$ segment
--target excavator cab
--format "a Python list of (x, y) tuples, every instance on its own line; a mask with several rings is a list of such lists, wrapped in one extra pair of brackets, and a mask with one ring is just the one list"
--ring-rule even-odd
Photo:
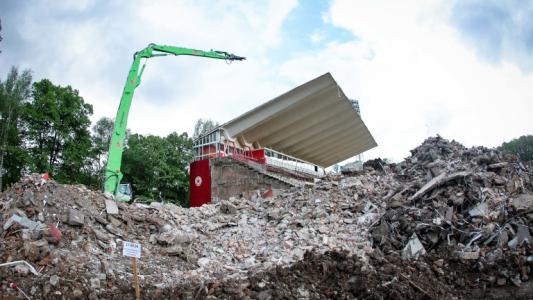
[(125, 183), (123, 184), (119, 184), (118, 189), (116, 193), (116, 199), (121, 202), (129, 202), (132, 198), (132, 189), (130, 184), (129, 183)]

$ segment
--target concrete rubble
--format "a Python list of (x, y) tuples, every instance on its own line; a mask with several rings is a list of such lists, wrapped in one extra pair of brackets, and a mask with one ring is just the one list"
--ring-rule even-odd
[[(81, 292), (92, 297), (104, 297), (130, 290), (132, 273), (130, 260), (121, 256), (122, 241), (141, 242), (143, 251), (139, 264), (142, 290), (160, 290), (181, 284), (192, 283), (210, 279), (238, 277), (250, 270), (255, 272), (277, 266), (290, 264), (302, 258), (307, 250), (317, 250), (321, 252), (345, 250), (362, 257), (372, 249), (367, 236), (369, 225), (378, 219), (379, 214), (371, 212), (364, 216), (357, 212), (364, 207), (355, 202), (352, 192), (345, 193), (333, 182), (320, 182), (315, 189), (297, 188), (289, 190), (274, 198), (231, 199), (193, 209), (182, 208), (171, 204), (152, 203), (151, 205), (118, 203), (119, 214), (107, 214), (104, 195), (80, 186), (63, 185), (50, 181), (42, 183), (39, 175), (26, 176), (0, 197), (1, 225), (11, 222), (9, 226), (3, 226), (0, 253), (3, 261), (25, 260), (40, 271), (40, 277), (25, 272), (16, 274), (15, 269), (1, 268), (2, 291), (8, 291), (7, 282), (15, 282), (30, 295), (42, 295), (46, 297), (70, 297)], [(26, 223), (12, 222), (12, 216), (20, 216), (16, 220), (27, 219), (40, 225), (27, 228)], [(59, 239), (50, 232), (52, 226), (59, 231)], [(369, 190), (381, 190), (380, 186), (369, 186)]]
[[(402, 266), (371, 278), (383, 278), (390, 271), (392, 285), (404, 284), (407, 295), (440, 296), (450, 292), (448, 285), (520, 286), (530, 281), (533, 252), (531, 233), (533, 217), (533, 175), (530, 169), (512, 157), (481, 147), (467, 149), (458, 143), (435, 136), (412, 151), (412, 155), (399, 164), (388, 164), (381, 160), (374, 160), (352, 174), (333, 175), (309, 187), (290, 188), (271, 198), (262, 198), (260, 190), (248, 199), (231, 198), (193, 209), (182, 208), (171, 204), (153, 203), (149, 205), (117, 203), (118, 214), (103, 194), (79, 185), (70, 186), (44, 180), (38, 175), (27, 176), (0, 195), (0, 293), (20, 297), (19, 291), (9, 287), (13, 283), (31, 297), (60, 299), (132, 297), (132, 270), (130, 258), (122, 257), (123, 241), (142, 243), (142, 255), (138, 262), (143, 298), (196, 297), (261, 297), (277, 293), (262, 290), (270, 285), (254, 279), (293, 266), (301, 271), (301, 265), (327, 256), (328, 265), (344, 256), (354, 258), (352, 267), (362, 274), (379, 270), (386, 260)], [(301, 298), (330, 295), (306, 284), (289, 289), (279, 297)], [(413, 269), (435, 277), (427, 283), (413, 280), (417, 275)], [(473, 275), (464, 279), (459, 272), (462, 267)], [(437, 291), (435, 282), (442, 282), (443, 287)]]
[(404, 183), (402, 190), (395, 191), (384, 197), (387, 208), (380, 220), (371, 230), (373, 245), (386, 255), (397, 253), (405, 254), (406, 245), (412, 244), (412, 237), (417, 236), (429, 256), (461, 259), (479, 272), (479, 279), (490, 285), (493, 278), (500, 282), (511, 282), (516, 285), (529, 280), (532, 265), (525, 262), (533, 253), (533, 243), (531, 237), (533, 214), (533, 172), (511, 155), (503, 155), (496, 150), (479, 147), (468, 149), (455, 142), (436, 137), (426, 140), (422, 145), (411, 151), (412, 155), (402, 163), (385, 166), (399, 181)]

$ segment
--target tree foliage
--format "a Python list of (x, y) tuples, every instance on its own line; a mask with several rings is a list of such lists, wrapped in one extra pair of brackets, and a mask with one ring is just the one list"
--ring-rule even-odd
[(93, 111), (92, 106), (86, 103), (76, 90), (69, 86), (63, 87), (54, 85), (47, 78), (33, 84), (32, 95), (33, 101), (25, 103), (22, 118), (22, 126), (25, 136), (26, 149), (31, 159), (29, 167), (32, 172), (48, 172), (58, 181), (68, 183), (81, 183), (95, 185), (90, 169), (92, 148), (91, 137), (88, 129), (91, 124), (89, 118)]
[(122, 170), (124, 174), (124, 178), (123, 182), (130, 182), (132, 185), (137, 196), (141, 195), (159, 201), (164, 200), (184, 205), (187, 201), (188, 197), (188, 175), (186, 169), (192, 157), (192, 141), (186, 133), (179, 135), (176, 133), (172, 133), (166, 137), (161, 137), (150, 135), (146, 136), (135, 134), (130, 136), (127, 147), (123, 155)]
[(195, 139), (200, 136), (206, 133), (219, 126), (220, 125), (216, 122), (212, 120), (208, 119), (198, 119), (196, 123), (194, 128), (193, 139)]
[[(95, 188), (102, 182), (110, 141), (115, 126), (112, 118), (100, 118), (91, 129), (90, 116), (93, 112), (92, 106), (84, 101), (77, 91), (70, 86), (64, 87), (57, 85), (46, 79), (32, 84), (30, 70), (20, 72), (13, 67), (6, 79), (0, 81), (0, 176), (0, 189), (11, 183), (18, 181), (21, 175), (36, 172), (40, 173), (47, 172), (56, 180), (63, 183), (81, 183)], [(137, 195), (143, 195), (155, 200), (166, 200), (183, 204), (187, 203), (188, 189), (188, 179), (187, 168), (192, 156), (192, 140), (185, 134), (173, 133), (165, 137), (132, 135), (128, 131), (126, 135), (126, 148), (123, 161), (124, 182), (131, 182)]]
[(108, 152), (109, 146), (113, 132), (114, 128), (114, 120), (110, 118), (106, 117), (101, 117), (95, 124), (92, 128), (93, 136), (93, 141), (95, 149), (100, 153), (105, 154)]
[(93, 150), (94, 160), (93, 165), (94, 173), (99, 178), (100, 187), (102, 187), (104, 177), (104, 171), (107, 161), (108, 156), (109, 146), (114, 129), (114, 120), (110, 118), (106, 117), (101, 117), (95, 124), (92, 128), (92, 136)]
[(518, 156), (520, 160), (527, 161), (533, 161), (533, 135), (525, 135), (507, 142), (505, 142), (500, 146), (500, 150), (505, 152), (514, 154)]
[[(98, 181), (100, 184), (100, 188), (103, 188), (103, 184), (105, 169), (107, 163), (109, 151), (109, 147), (114, 130), (114, 119), (107, 117), (102, 117), (93, 125), (92, 130), (92, 138), (93, 150), (94, 164), (93, 162), (94, 173), (98, 177)], [(126, 129), (125, 144), (127, 146), (129, 137), (132, 135), (129, 129)]]
[[(3, 38), (1, 34), (2, 25), (1, 24), (1, 18), (0, 20), (0, 43), (3, 39)], [(1, 54), (1, 49), (0, 52)]]
[(30, 70), (24, 70), (21, 74), (16, 67), (12, 67), (5, 80), (0, 82), (0, 191), (8, 184), (12, 183), (18, 180), (23, 169), (26, 159), (25, 153), (22, 148), (22, 137), (18, 125), (22, 107), (24, 102), (28, 101), (30, 96), (32, 76)]

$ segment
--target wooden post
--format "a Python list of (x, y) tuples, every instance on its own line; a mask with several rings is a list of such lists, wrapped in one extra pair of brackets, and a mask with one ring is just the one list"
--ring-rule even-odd
[(137, 263), (137, 259), (136, 257), (132, 257), (132, 261), (133, 277), (133, 282), (135, 290), (136, 300), (140, 300), (140, 291), (138, 273)]

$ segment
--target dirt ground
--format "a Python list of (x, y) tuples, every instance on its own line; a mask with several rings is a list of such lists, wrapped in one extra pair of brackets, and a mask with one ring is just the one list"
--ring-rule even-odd
[(376, 253), (368, 257), (371, 268), (360, 259), (343, 252), (329, 252), (322, 254), (307, 252), (303, 260), (289, 267), (279, 267), (238, 279), (215, 281), (194, 285), (180, 286), (173, 290), (146, 292), (145, 297), (152, 299), (162, 298), (177, 299), (530, 299), (533, 292), (533, 285), (530, 280), (520, 286), (490, 287), (480, 283), (480, 273), (474, 268), (459, 261), (448, 260), (448, 265), (440, 272), (435, 272), (434, 262), (427, 258), (416, 261), (403, 259), (398, 256), (383, 256)]

